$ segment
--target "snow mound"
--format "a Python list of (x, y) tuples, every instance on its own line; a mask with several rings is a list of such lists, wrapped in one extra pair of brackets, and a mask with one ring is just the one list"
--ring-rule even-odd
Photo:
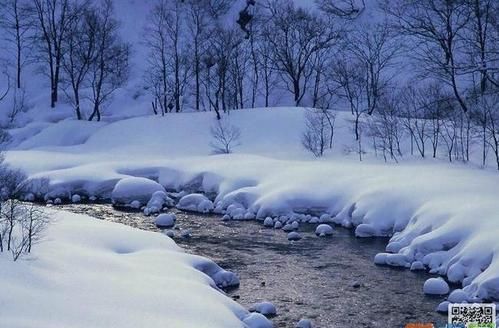
[(77, 194), (74, 194), (71, 198), (72, 203), (77, 203), (81, 202), (81, 196)]
[(140, 202), (140, 204), (146, 204), (151, 198), (153, 194), (159, 191), (165, 192), (165, 188), (158, 183), (152, 180), (146, 178), (136, 177), (128, 177), (120, 180), (115, 186), (112, 192), (111, 196), (113, 204), (120, 205), (125, 205), (129, 204), (134, 201)]
[(273, 316), (277, 314), (277, 310), (275, 306), (270, 302), (265, 301), (263, 302), (257, 303), (253, 305), (249, 308), (249, 311), (253, 312), (257, 312), (266, 316)]
[(461, 289), (456, 289), (451, 292), (447, 300), (451, 303), (463, 303), (467, 301), (468, 299), (468, 295)]
[(329, 236), (333, 234), (333, 229), (330, 225), (326, 224), (321, 224), (316, 228), (315, 233), (316, 235), (322, 237)]
[(171, 213), (167, 214), (161, 214), (156, 217), (155, 221), (155, 225), (160, 228), (171, 228), (175, 225), (176, 219), (176, 218), (175, 214)]
[(289, 233), (288, 232), (287, 238), (288, 240), (293, 241), (297, 241), (303, 238), (302, 237), (298, 232), (297, 232), (293, 231)]
[(180, 199), (176, 207), (182, 210), (195, 212), (206, 213), (213, 211), (214, 207), (213, 202), (208, 199), (205, 195), (201, 194), (193, 193), (195, 194), (190, 194), (185, 196)]
[(272, 227), (274, 226), (274, 222), (272, 218), (271, 217), (267, 217), (266, 219), (265, 217), (264, 223), (263, 223), (265, 227)]
[(251, 313), (243, 319), (243, 323), (249, 328), (273, 328), (273, 326), (272, 322), (268, 320), (265, 316), (259, 313)]
[(445, 280), (439, 277), (437, 278), (431, 278), (425, 281), (423, 288), (423, 292), (426, 294), (433, 295), (443, 295), (448, 294), (450, 289), (449, 286)]
[(174, 201), (163, 191), (157, 191), (153, 193), (144, 210), (144, 214), (147, 215), (158, 213), (165, 207), (170, 207), (174, 206)]

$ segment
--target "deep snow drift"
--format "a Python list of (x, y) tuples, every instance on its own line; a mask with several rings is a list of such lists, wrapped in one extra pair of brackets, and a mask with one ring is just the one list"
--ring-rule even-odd
[(215, 283), (222, 285), (236, 279), (233, 274), (225, 271), (208, 259), (184, 253), (172, 240), (165, 236), (99, 220), (86, 216), (62, 212), (54, 212), (55, 217), (46, 234), (45, 240), (38, 245), (33, 255), (13, 263), (8, 252), (0, 256), (0, 278), (2, 289), (0, 296), (0, 310), (1, 326), (10, 328), (23, 327), (94, 327), (173, 327), (178, 328), (207, 327), (247, 327), (242, 321), (251, 319), (249, 312), (216, 289)]
[[(386, 164), (375, 160), (367, 153), (365, 162), (359, 163), (355, 155), (344, 156), (345, 150), (352, 146), (350, 113), (338, 113), (333, 152), (324, 160), (314, 160), (301, 149), (300, 136), (304, 126), (304, 110), (295, 108), (236, 110), (230, 114), (232, 123), (240, 128), (242, 135), (241, 145), (233, 155), (210, 155), (210, 126), (214, 121), (213, 113), (188, 113), (163, 117), (142, 117), (105, 124), (96, 130), (88, 129), (86, 139), (79, 133), (72, 146), (59, 146), (42, 132), (45, 138), (29, 137), (29, 126), (23, 129), (21, 145), (29, 145), (30, 150), (11, 150), (6, 159), (14, 165), (22, 167), (34, 178), (49, 178), (50, 186), (33, 183), (33, 191), (49, 198), (69, 199), (74, 194), (110, 199), (117, 182), (124, 178), (138, 177), (156, 180), (165, 190), (213, 195), (214, 210), (234, 219), (278, 218), (283, 225), (296, 221), (319, 222), (332, 222), (354, 228), (358, 236), (392, 236), (386, 251), (396, 254), (384, 254), (377, 258), (378, 263), (410, 268), (413, 261), (454, 282), (462, 282), (469, 300), (499, 299), (499, 202), (499, 176), (494, 172), (429, 160), (404, 161), (400, 164)], [(202, 196), (189, 196), (185, 201), (192, 210), (203, 200), (202, 211), (212, 207)], [(45, 127), (65, 133), (74, 127), (62, 122)]]

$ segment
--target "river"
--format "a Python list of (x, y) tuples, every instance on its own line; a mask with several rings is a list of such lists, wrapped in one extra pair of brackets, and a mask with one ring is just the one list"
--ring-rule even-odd
[[(304, 239), (290, 243), (283, 231), (266, 228), (256, 221), (224, 221), (218, 216), (176, 211), (177, 220), (175, 241), (190, 253), (211, 258), (223, 268), (237, 273), (241, 281), (240, 288), (226, 291), (228, 295), (247, 308), (256, 302), (265, 300), (271, 302), (277, 307), (278, 315), (272, 318), (275, 327), (294, 327), (300, 318), (311, 318), (315, 328), (350, 327), (403, 327), (410, 322), (445, 322), (447, 318), (435, 312), (435, 307), (443, 298), (425, 296), (422, 291), (423, 282), (431, 275), (424, 273), (373, 265), (373, 259), (376, 253), (384, 251), (387, 242), (385, 238), (356, 239), (351, 230), (336, 228), (333, 236), (329, 238), (317, 238), (314, 233), (314, 225), (302, 224), (299, 230)], [(72, 212), (88, 214), (97, 218), (117, 222), (150, 231), (160, 231), (153, 223), (153, 219), (140, 213), (119, 211), (106, 204), (73, 204), (57, 207)], [(192, 229), (192, 238), (181, 238), (179, 229)]]

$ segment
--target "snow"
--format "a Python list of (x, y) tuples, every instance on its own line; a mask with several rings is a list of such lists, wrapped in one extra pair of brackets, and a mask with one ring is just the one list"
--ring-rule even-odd
[(111, 194), (112, 200), (114, 204), (120, 204), (124, 205), (129, 204), (134, 201), (138, 202), (141, 204), (146, 204), (151, 198), (153, 194), (159, 191), (165, 192), (164, 187), (152, 180), (146, 178), (136, 177), (128, 177), (120, 180), (115, 186)]
[(257, 312), (266, 316), (273, 316), (277, 314), (277, 310), (275, 306), (270, 302), (266, 301), (258, 303), (257, 303), (253, 305), (249, 308), (249, 311), (253, 312)]
[(468, 297), (466, 293), (461, 289), (455, 289), (449, 295), (447, 300), (451, 303), (462, 303), (466, 302)]
[(169, 327), (184, 328), (199, 327), (226, 328), (244, 327), (243, 320), (252, 328), (273, 327), (266, 320), (256, 318), (221, 292), (215, 286), (217, 279), (219, 284), (230, 283), (234, 276), (223, 270), (210, 260), (185, 253), (170, 239), (161, 234), (143, 231), (81, 215), (59, 212), (51, 212), (54, 218), (46, 233), (46, 237), (34, 250), (33, 255), (12, 263), (9, 253), (0, 257), (0, 278), (2, 289), (0, 296), (0, 313), (2, 327), (36, 327), (40, 328), (59, 327), (92, 328), (133, 327)]
[(176, 219), (176, 218), (175, 214), (171, 213), (167, 214), (164, 213), (157, 216), (154, 222), (157, 227), (164, 228), (171, 228), (175, 225)]
[(243, 321), (243, 322), (251, 328), (273, 328), (273, 324), (263, 315), (259, 313), (252, 313), (246, 317)]
[(174, 205), (174, 201), (169, 197), (167, 195), (164, 191), (157, 191), (153, 193), (144, 210), (144, 214), (149, 215), (151, 214), (160, 212), (165, 206), (171, 207)]
[(81, 202), (81, 196), (77, 195), (79, 194), (74, 194), (71, 198), (72, 203), (77, 203)]
[(315, 231), (315, 234), (318, 236), (322, 237), (329, 236), (333, 234), (333, 229), (330, 225), (326, 224), (321, 224), (319, 225), (318, 225)]
[[(49, 193), (53, 199), (76, 193), (83, 196), (109, 200), (118, 182), (124, 179), (137, 179), (154, 188), (141, 199), (127, 195), (125, 202), (137, 200), (146, 205), (154, 192), (166, 190), (199, 194), (189, 206), (199, 206), (203, 200), (203, 212), (211, 207), (203, 196), (210, 195), (214, 210), (233, 219), (277, 217), (282, 224), (294, 217), (303, 222), (318, 217), (322, 223), (332, 223), (354, 229), (358, 237), (390, 236), (388, 254), (376, 256), (375, 263), (409, 267), (418, 260), (432, 273), (445, 276), (451, 282), (460, 283), (470, 299), (499, 299), (499, 225), (498, 214), (499, 176), (494, 172), (456, 163), (452, 165), (431, 159), (422, 160), (408, 159), (398, 164), (377, 161), (366, 142), (366, 155), (362, 163), (357, 160), (355, 154), (345, 155), (344, 150), (352, 146), (350, 113), (338, 112), (334, 148), (324, 159), (316, 160), (301, 149), (300, 135), (303, 130), (304, 109), (294, 108), (274, 108), (231, 111), (231, 122), (241, 129), (241, 145), (235, 154), (211, 156), (209, 128), (214, 121), (213, 113), (185, 113), (163, 117), (140, 117), (110, 122), (96, 130), (79, 145), (55, 146), (55, 141), (48, 140), (31, 149), (13, 149), (6, 154), (7, 163), (23, 168), (33, 179), (49, 179)], [(55, 129), (62, 123), (49, 123)], [(176, 132), (175, 138), (171, 139), (171, 130)], [(30, 190), (34, 195), (40, 191)]]
[(264, 223), (263, 223), (265, 227), (274, 227), (274, 222), (272, 218), (271, 217), (267, 217), (266, 219), (265, 217)]
[(303, 238), (302, 237), (298, 232), (297, 232), (293, 231), (289, 233), (288, 232), (287, 238), (288, 240), (293, 241), (297, 241)]
[(444, 295), (449, 293), (449, 286), (446, 281), (439, 277), (437, 278), (430, 278), (424, 282), (423, 290), (425, 294), (434, 295)]
[(176, 207), (183, 210), (203, 213), (207, 213), (211, 212), (214, 208), (213, 204), (205, 195), (193, 193), (185, 196), (180, 199)]

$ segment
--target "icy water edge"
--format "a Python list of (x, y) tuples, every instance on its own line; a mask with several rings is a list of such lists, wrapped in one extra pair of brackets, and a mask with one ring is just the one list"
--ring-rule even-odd
[[(352, 327), (402, 327), (411, 322), (445, 322), (447, 318), (433, 311), (442, 298), (425, 296), (422, 291), (423, 282), (431, 276), (425, 273), (374, 265), (373, 258), (379, 252), (383, 252), (388, 240), (384, 238), (356, 238), (350, 230), (337, 227), (332, 238), (317, 238), (314, 233), (315, 225), (301, 224), (299, 231), (304, 238), (296, 242), (289, 242), (284, 231), (266, 228), (260, 223), (253, 221), (222, 221), (219, 216), (205, 215), (175, 211), (177, 216), (175, 241), (188, 252), (210, 258), (225, 269), (237, 273), (241, 281), (241, 287), (227, 291), (228, 295), (247, 308), (258, 301), (270, 301), (277, 307), (278, 315), (272, 318), (275, 327), (295, 327), (297, 322), (304, 317), (312, 319), (315, 328)], [(71, 212), (87, 214), (97, 218), (120, 223), (144, 230), (161, 232), (153, 223), (153, 218), (144, 216), (141, 212), (121, 212), (106, 204), (73, 204), (57, 207)], [(180, 230), (192, 229), (192, 238), (180, 238)]]

